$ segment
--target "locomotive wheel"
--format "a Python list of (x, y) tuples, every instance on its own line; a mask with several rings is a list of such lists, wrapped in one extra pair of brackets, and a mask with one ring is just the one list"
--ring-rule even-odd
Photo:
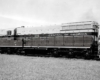
[(8, 54), (12, 54), (11, 48), (6, 48), (6, 51), (4, 51)]
[(71, 58), (73, 57), (73, 54), (71, 50), (68, 54), (68, 57)]
[(54, 57), (58, 57), (58, 52), (56, 51), (53, 52)]
[(11, 54), (11, 50), (9, 48), (7, 51), (7, 54)]
[(90, 54), (88, 50), (85, 54), (85, 59), (90, 59), (91, 58), (89, 54)]
[(58, 57), (58, 50), (56, 49), (54, 49), (52, 53), (54, 54), (51, 54), (55, 57)]
[(23, 50), (19, 53), (21, 53), (21, 55), (26, 55), (25, 51)]

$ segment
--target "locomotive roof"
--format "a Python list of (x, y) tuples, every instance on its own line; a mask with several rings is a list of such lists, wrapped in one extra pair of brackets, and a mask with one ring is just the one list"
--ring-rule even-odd
[[(94, 21), (87, 21), (85, 22), (80, 22), (66, 23), (59, 25), (54, 25), (46, 26), (42, 27), (44, 26), (39, 27), (35, 27), (25, 28), (18, 28), (18, 31), (17, 31), (19, 35), (22, 34), (41, 34), (54, 33), (63, 33), (64, 32), (65, 33), (63, 30), (71, 30), (66, 32), (67, 33), (76, 32), (93, 32), (92, 28), (93, 30), (94, 28), (99, 26), (98, 25), (98, 23)], [(97, 25), (97, 26), (94, 27), (93, 25)], [(76, 30), (78, 31), (75, 31)]]
[(64, 25), (75, 25), (73, 26), (80, 25), (97, 25), (99, 24), (95, 21), (81, 21), (83, 22), (78, 22), (66, 23), (61, 24)]
[[(68, 23), (64, 23), (60, 25), (54, 25), (46, 26), (42, 27), (44, 26), (38, 27), (30, 27), (20, 28), (16, 28), (17, 30), (17, 34), (20, 35), (24, 35), (27, 34), (25, 35), (30, 34), (47, 34), (51, 33), (49, 34), (54, 33), (72, 33), (76, 32), (74, 33), (79, 32), (93, 32), (93, 29), (97, 27), (98, 27), (98, 23), (94, 21), (87, 21), (83, 22), (78, 22)], [(5, 35), (7, 35), (7, 30), (0, 30), (0, 36)], [(12, 36), (14, 32), (13, 31), (15, 30), (12, 30)]]
[(42, 27), (44, 26), (39, 27), (35, 27), (25, 28), (19, 28), (17, 31), (19, 35), (22, 34), (41, 34), (54, 33), (60, 33), (61, 27), (61, 25), (49, 25), (51, 26), (46, 26)]
[(79, 22), (67, 23), (63, 23), (62, 26), (62, 30), (82, 30), (93, 29), (98, 28), (98, 23), (94, 21), (86, 21), (84, 22)]

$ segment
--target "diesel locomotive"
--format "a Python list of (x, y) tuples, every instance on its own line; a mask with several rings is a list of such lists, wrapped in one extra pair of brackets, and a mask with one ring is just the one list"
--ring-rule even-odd
[[(0, 53), (18, 54), (30, 55), (45, 56), (53, 56), (57, 57), (61, 56), (68, 57), (74, 57), (91, 58), (96, 58), (100, 57), (100, 55), (98, 51), (98, 40), (99, 28), (99, 24), (97, 22), (93, 21), (85, 21), (83, 22), (78, 22), (68, 23), (64, 23), (60, 25), (58, 25), (58, 27), (55, 25), (51, 26), (50, 25), (48, 29), (41, 27), (41, 29), (39, 28), (32, 28), (31, 31), (27, 32), (28, 30), (29, 29), (22, 27), (24, 28), (16, 28), (12, 31), (10, 30), (6, 31), (7, 34), (3, 35), (0, 36)], [(13, 35), (12, 33), (13, 32)]]

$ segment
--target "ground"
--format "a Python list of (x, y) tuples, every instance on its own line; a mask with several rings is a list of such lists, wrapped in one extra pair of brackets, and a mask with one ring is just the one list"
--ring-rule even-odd
[(100, 61), (92, 60), (75, 59), (58, 58), (48, 57), (36, 57), (26, 56), (12, 55), (0, 54), (0, 80), (100, 80)]

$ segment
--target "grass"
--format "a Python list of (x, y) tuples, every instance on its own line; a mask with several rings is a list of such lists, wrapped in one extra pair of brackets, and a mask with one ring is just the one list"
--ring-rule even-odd
[(46, 57), (48, 58), (40, 57), (32, 57), (22, 56), (12, 55), (0, 54), (0, 80), (100, 80), (100, 61), (90, 60), (74, 59), (58, 58)]

